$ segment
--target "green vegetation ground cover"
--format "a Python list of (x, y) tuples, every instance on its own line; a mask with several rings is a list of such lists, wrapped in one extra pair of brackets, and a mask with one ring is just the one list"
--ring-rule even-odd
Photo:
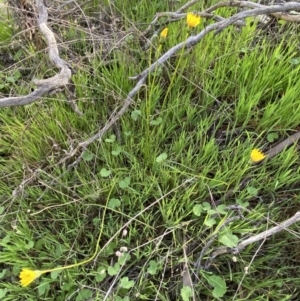
[[(186, 261), (191, 273), (202, 249), (227, 218), (239, 215), (234, 211), (215, 210), (213, 204), (234, 187), (236, 192), (224, 205), (239, 203), (246, 207), (244, 218), (228, 224), (211, 247), (218, 247), (260, 232), (293, 215), (299, 208), (299, 164), (298, 145), (293, 146), (259, 167), (249, 164), (250, 150), (256, 147), (266, 150), (299, 129), (299, 53), (296, 27), (276, 22), (276, 29), (269, 33), (258, 30), (255, 20), (249, 19), (244, 29), (228, 28), (218, 35), (210, 34), (193, 49), (183, 51), (152, 73), (127, 112), (112, 130), (86, 150), (84, 158), (74, 170), (57, 164), (69, 148), (88, 138), (107, 122), (108, 117), (121, 103), (134, 84), (129, 78), (145, 69), (159, 56), (157, 44), (146, 50), (136, 32), (129, 34), (133, 27), (142, 32), (157, 12), (175, 9), (159, 1), (140, 1), (134, 5), (129, 1), (117, 1), (110, 8), (118, 19), (117, 30), (124, 34), (125, 43), (116, 43), (109, 51), (81, 25), (69, 19), (64, 28), (57, 27), (68, 48), (62, 51), (65, 56), (69, 50), (77, 58), (74, 79), (79, 107), (84, 114), (81, 118), (70, 108), (62, 94), (50, 96), (25, 107), (0, 109), (0, 239), (0, 300), (184, 300), (190, 292), (182, 289), (182, 269)], [(194, 291), (196, 300), (291, 300), (299, 295), (299, 256), (298, 225), (261, 243), (249, 246), (237, 256), (235, 263), (230, 254), (217, 258), (208, 272), (201, 270)], [(1, 43), (1, 49), (12, 56), (16, 63), (9, 66), (3, 62), (1, 69), (1, 94), (24, 94), (30, 91), (27, 83), (31, 78), (48, 76), (52, 72), (46, 55), (28, 43), (11, 49), (12, 41)], [(22, 268), (47, 269), (83, 261), (94, 253), (99, 232), (101, 231), (100, 250), (96, 259), (84, 266), (46, 275), (27, 288), (20, 287), (17, 276)], [(184, 40), (188, 33), (184, 19), (170, 24), (168, 36), (162, 46), (161, 52)], [(34, 179), (14, 198), (12, 193), (25, 179)], [(223, 8), (217, 12), (225, 17), (234, 11)], [(246, 187), (238, 187), (244, 177), (251, 178)], [(196, 33), (210, 22), (203, 20)], [(100, 10), (102, 6), (95, 0), (93, 5)], [(83, 7), (87, 18), (90, 12), (88, 7)], [(100, 48), (91, 53), (93, 43)], [(188, 248), (188, 261), (184, 254), (186, 244)], [(36, 65), (35, 70), (23, 67)], [(203, 9), (199, 4), (193, 10)]]

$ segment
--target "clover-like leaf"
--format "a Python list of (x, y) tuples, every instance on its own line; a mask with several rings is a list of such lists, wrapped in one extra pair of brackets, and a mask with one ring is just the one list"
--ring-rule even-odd
[(213, 275), (211, 276), (207, 276), (208, 283), (214, 288), (213, 291), (213, 295), (215, 298), (219, 298), (223, 297), (227, 290), (226, 281), (225, 283), (224, 279), (219, 276)]
[(161, 154), (156, 158), (156, 162), (159, 163), (160, 163), (166, 160), (168, 156), (167, 153), (163, 153)]
[(102, 177), (107, 177), (111, 175), (111, 170), (107, 170), (106, 168), (102, 168), (100, 171), (101, 178)]
[(94, 154), (86, 150), (86, 151), (83, 152), (82, 156), (83, 160), (88, 162), (89, 161), (93, 160), (94, 156)]
[(133, 280), (129, 280), (129, 278), (128, 277), (124, 277), (122, 278), (121, 278), (120, 282), (120, 286), (125, 289), (129, 289), (133, 287), (134, 286), (134, 282)]

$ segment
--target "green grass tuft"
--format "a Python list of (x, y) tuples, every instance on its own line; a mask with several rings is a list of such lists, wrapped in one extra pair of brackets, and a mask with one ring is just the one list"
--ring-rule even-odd
[[(76, 87), (77, 105), (84, 114), (81, 118), (69, 106), (63, 94), (52, 95), (25, 107), (3, 108), (0, 112), (0, 298), (5, 301), (16, 300), (183, 300), (182, 273), (185, 262), (194, 278), (194, 264), (205, 245), (215, 237), (202, 263), (206, 263), (213, 248), (224, 246), (224, 240), (242, 239), (259, 233), (292, 216), (299, 208), (299, 158), (297, 145), (290, 147), (271, 160), (254, 167), (248, 162), (252, 148), (267, 150), (299, 129), (299, 52), (294, 27), (286, 28), (280, 39), (265, 34), (252, 19), (247, 20), (247, 26), (240, 30), (231, 26), (218, 35), (210, 34), (193, 49), (180, 52), (151, 75), (119, 122), (98, 141), (85, 150), (84, 158), (75, 169), (69, 170), (58, 163), (70, 148), (74, 148), (105, 125), (111, 113), (122, 106), (124, 99), (135, 83), (129, 79), (149, 66), (159, 54), (156, 42), (145, 51), (136, 33), (145, 29), (157, 12), (179, 9), (179, 3), (156, 1), (114, 1), (90, 1), (78, 21), (93, 17), (93, 10), (105, 8), (118, 22), (105, 42), (103, 33), (97, 38), (81, 23), (68, 20), (63, 27), (57, 26), (64, 58), (76, 57), (73, 63), (76, 70), (73, 80)], [(248, 246), (232, 261), (232, 253), (217, 257), (208, 271), (200, 271), (195, 289), (195, 300), (291, 300), (300, 294), (298, 225), (261, 242)], [(50, 74), (44, 53), (24, 46), (11, 51), (15, 62), (1, 70), (0, 93), (7, 94), (26, 94), (30, 89), (26, 82), (33, 77), (41, 78)], [(48, 269), (80, 262), (92, 256), (100, 234), (100, 250), (95, 259), (86, 265), (43, 276), (28, 288), (21, 288), (17, 280), (21, 268)], [(168, 36), (162, 48), (163, 52), (187, 37), (184, 19), (169, 25)], [(213, 281), (226, 285), (223, 298), (216, 297)], [(237, 204), (247, 207), (248, 211), (224, 210), (225, 205)], [(221, 228), (227, 218), (240, 215), (244, 217)], [(223, 8), (217, 12), (225, 17), (236, 11)], [(222, 202), (222, 197), (232, 188), (236, 193)], [(203, 22), (194, 32), (202, 30), (207, 23)], [(246, 186), (239, 186), (244, 178), (248, 178)], [(125, 247), (123, 258), (116, 255)], [(7, 41), (1, 49), (6, 51), (9, 45)], [(31, 67), (30, 72), (25, 72), (22, 66)], [(20, 69), (20, 76), (12, 75)]]

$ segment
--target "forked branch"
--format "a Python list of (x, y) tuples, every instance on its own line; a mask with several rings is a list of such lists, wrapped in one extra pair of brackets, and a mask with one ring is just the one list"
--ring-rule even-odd
[(58, 49), (55, 37), (53, 33), (47, 24), (48, 14), (46, 6), (44, 4), (43, 0), (36, 0), (36, 4), (38, 11), (38, 27), (45, 39), (48, 47), (48, 52), (50, 61), (61, 71), (54, 76), (47, 79), (37, 80), (32, 81), (38, 88), (29, 94), (24, 96), (14, 97), (9, 97), (0, 99), (0, 107), (19, 106), (29, 104), (39, 99), (43, 96), (50, 93), (54, 92), (60, 88), (64, 88), (68, 85), (71, 78), (72, 73), (71, 69), (65, 61), (59, 57)]

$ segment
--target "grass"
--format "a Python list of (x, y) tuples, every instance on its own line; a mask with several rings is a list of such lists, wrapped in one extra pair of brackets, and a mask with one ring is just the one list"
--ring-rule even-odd
[[(299, 52), (296, 39), (297, 27), (277, 23), (278, 32), (267, 35), (248, 19), (247, 26), (240, 31), (232, 26), (216, 36), (209, 35), (190, 51), (183, 51), (149, 76), (147, 84), (139, 93), (128, 111), (102, 141), (96, 141), (86, 150), (84, 158), (74, 170), (68, 170), (58, 163), (68, 149), (88, 138), (106, 123), (109, 115), (120, 106), (134, 84), (129, 78), (145, 69), (157, 55), (157, 44), (144, 51), (137, 36), (138, 32), (144, 30), (157, 11), (175, 11), (176, 7), (168, 7), (161, 1), (141, 1), (132, 8), (131, 1), (117, 1), (107, 10), (114, 12), (120, 20), (115, 37), (112, 31), (106, 44), (83, 27), (69, 19), (60, 33), (74, 60), (77, 103), (85, 116), (79, 118), (68, 105), (61, 93), (23, 107), (0, 109), (0, 299), (5, 301), (14, 300), (188, 300), (189, 291), (182, 288), (182, 273), (185, 262), (192, 274), (200, 252), (216, 233), (216, 238), (204, 258), (204, 263), (213, 249), (258, 233), (292, 216), (299, 209), (299, 158), (297, 145), (285, 150), (273, 159), (258, 166), (249, 165), (250, 150), (257, 147), (267, 150), (299, 128)], [(230, 254), (217, 257), (208, 271), (200, 270), (199, 281), (194, 288), (196, 300), (297, 300), (300, 294), (298, 224), (261, 243), (250, 245), (238, 255), (235, 263)], [(12, 40), (1, 43), (2, 52), (11, 54), (15, 62), (1, 67), (1, 94), (26, 94), (29, 90), (27, 83), (31, 78), (49, 75), (50, 66), (43, 52), (32, 52), (32, 45), (24, 44), (11, 49)], [(92, 257), (100, 234), (100, 250), (94, 260), (83, 266), (44, 275), (28, 288), (22, 288), (17, 281), (21, 268), (48, 269), (79, 262)], [(169, 34), (162, 48), (163, 52), (187, 37), (185, 20), (169, 24)], [(236, 189), (234, 195), (220, 204), (229, 205), (239, 203), (249, 210), (241, 212), (245, 217), (220, 228), (229, 217), (238, 216), (238, 212), (214, 206), (231, 188)], [(246, 187), (238, 186), (245, 177), (251, 178)], [(233, 10), (223, 9), (217, 11), (225, 17)], [(92, 9), (83, 6), (87, 19)], [(62, 48), (62, 55), (71, 61), (66, 50)], [(99, 1), (93, 1), (92, 5), (100, 9)], [(99, 48), (91, 53), (92, 43)], [(117, 256), (124, 246), (123, 257)], [(22, 76), (13, 76), (18, 69)], [(271, 141), (269, 134), (275, 134), (275, 139)], [(194, 32), (204, 28), (202, 23)], [(117, 33), (123, 36), (121, 44)], [(18, 194), (12, 194), (19, 187)], [(184, 247), (188, 253), (185, 258)]]

